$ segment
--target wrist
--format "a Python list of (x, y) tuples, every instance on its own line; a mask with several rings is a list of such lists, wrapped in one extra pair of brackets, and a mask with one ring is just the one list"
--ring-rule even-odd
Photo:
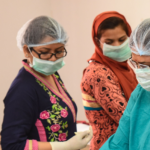
[(52, 148), (52, 150), (70, 150), (70, 148), (67, 142), (67, 141), (63, 142), (49, 142)]

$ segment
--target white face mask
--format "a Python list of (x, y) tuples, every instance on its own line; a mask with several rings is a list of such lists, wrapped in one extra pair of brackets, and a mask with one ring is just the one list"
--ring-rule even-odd
[(122, 44), (118, 46), (115, 46), (109, 45), (105, 43), (104, 42), (103, 49), (103, 54), (108, 57), (119, 62), (123, 62), (127, 60), (131, 57), (131, 51), (128, 44), (129, 42), (129, 38), (127, 38), (127, 40)]
[(136, 77), (139, 83), (145, 90), (150, 91), (150, 68), (143, 68), (141, 69), (136, 69), (134, 70), (136, 75)]

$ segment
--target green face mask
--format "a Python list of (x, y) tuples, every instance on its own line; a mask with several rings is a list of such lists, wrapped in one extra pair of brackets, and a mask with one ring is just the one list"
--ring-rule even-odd
[(135, 69), (135, 71), (136, 77), (139, 83), (145, 90), (150, 91), (150, 68), (144, 68), (140, 69)]
[(60, 69), (65, 65), (65, 61), (64, 63), (63, 58), (61, 58), (53, 62), (53, 61), (42, 60), (37, 58), (33, 56), (33, 65), (30, 64), (30, 66), (34, 68), (35, 71), (36, 69), (36, 71), (41, 73), (47, 76), (53, 74)]
[(118, 46), (112, 46), (105, 43), (104, 42), (103, 49), (103, 54), (108, 57), (116, 61), (121, 62), (128, 60), (131, 56), (131, 51), (128, 44), (129, 42), (129, 37), (124, 43)]

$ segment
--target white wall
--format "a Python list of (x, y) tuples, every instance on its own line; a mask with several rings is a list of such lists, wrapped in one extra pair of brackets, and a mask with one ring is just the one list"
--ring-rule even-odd
[(84, 110), (82, 104), (81, 94), (80, 89), (80, 83), (82, 76), (83, 69), (88, 65), (86, 60), (90, 58), (94, 51), (94, 47), (93, 42), (91, 36), (91, 30), (93, 21), (96, 15), (104, 11), (114, 10), (124, 14), (126, 18), (130, 24), (133, 29), (144, 19), (150, 17), (150, 0), (50, 0), (52, 6), (51, 11), (52, 17), (59, 21), (64, 27), (69, 35), (69, 39), (67, 48), (68, 52), (68, 56), (66, 58), (66, 65), (60, 72), (63, 79), (69, 91), (77, 103), (78, 107), (78, 119), (81, 120), (86, 119), (84, 114)]
[(94, 47), (91, 36), (91, 29), (93, 20), (96, 15), (104, 11), (113, 10), (119, 11), (120, 13), (124, 14), (127, 19), (134, 29), (143, 19), (150, 17), (150, 0), (15, 0), (11, 1), (5, 0), (0, 0), (0, 51), (0, 67), (1, 65), (0, 76), (0, 123), (2, 122), (3, 114), (3, 99), (11, 83), (18, 72), (19, 68), (22, 66), (21, 62), (23, 55), (16, 46), (16, 36), (17, 32), (22, 25), (28, 20), (34, 17), (41, 15), (48, 15), (60, 22), (67, 32), (69, 36), (69, 41), (66, 48), (68, 52), (68, 56), (65, 58), (66, 66), (62, 69), (60, 71), (61, 76), (68, 90), (76, 102), (78, 106), (78, 120), (86, 120), (82, 104), (80, 88), (80, 83), (83, 69), (87, 66), (86, 60), (91, 56), (94, 51)]
[(50, 1), (48, 0), (0, 0), (0, 130), (1, 128), (1, 123), (3, 119), (3, 100), (8, 90), (10, 85), (21, 67), (22, 67), (22, 63), (21, 62), (23, 58), (23, 53), (17, 48), (16, 43), (16, 36), (17, 32), (26, 21), (34, 17), (41, 15), (50, 15)]

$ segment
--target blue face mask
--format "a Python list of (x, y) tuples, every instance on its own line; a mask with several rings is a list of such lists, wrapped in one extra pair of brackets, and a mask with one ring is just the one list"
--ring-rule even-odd
[(61, 58), (55, 61), (50, 61), (39, 59), (33, 56), (33, 63), (32, 65), (30, 64), (31, 67), (38, 72), (43, 74), (47, 76), (50, 75), (54, 74), (55, 72), (62, 68), (65, 64), (65, 61), (64, 63), (63, 58)]
[(104, 42), (103, 49), (103, 54), (108, 57), (114, 60), (119, 62), (123, 62), (127, 60), (131, 57), (131, 51), (128, 44), (129, 42), (129, 37), (124, 43), (118, 46), (115, 46), (109, 45), (105, 43)]

